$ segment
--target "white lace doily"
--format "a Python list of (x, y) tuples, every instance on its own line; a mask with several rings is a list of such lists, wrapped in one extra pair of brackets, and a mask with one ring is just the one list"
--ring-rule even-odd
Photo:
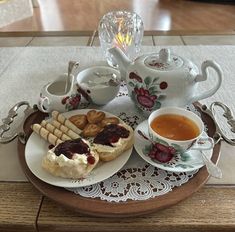
[[(121, 202), (129, 200), (145, 200), (165, 194), (171, 191), (174, 187), (178, 187), (185, 183), (196, 174), (198, 170), (190, 172), (175, 173), (159, 169), (150, 165), (140, 158), (137, 153), (133, 150), (131, 157), (124, 167), (118, 172), (111, 177), (99, 183), (90, 186), (78, 188), (68, 188), (68, 190), (85, 197), (92, 198), (99, 198), (99, 199), (111, 202)], [(134, 128), (145, 119), (138, 111), (134, 104), (128, 96), (126, 86), (122, 84), (118, 96), (111, 102), (107, 105), (99, 109), (111, 112), (119, 117), (124, 121)], [(200, 114), (193, 105), (187, 107), (187, 109), (192, 111), (200, 116)], [(208, 127), (205, 125), (206, 131)]]
[(130, 200), (145, 200), (159, 196), (167, 193), (171, 191), (175, 187), (180, 186), (188, 181), (197, 171), (190, 172), (186, 173), (174, 173), (159, 169), (150, 165), (140, 158), (136, 152), (133, 152), (131, 158), (127, 163), (119, 172), (115, 174), (111, 177), (99, 183), (90, 186), (79, 188), (73, 188), (67, 189), (84, 197), (94, 198), (98, 198), (111, 202), (118, 202)]

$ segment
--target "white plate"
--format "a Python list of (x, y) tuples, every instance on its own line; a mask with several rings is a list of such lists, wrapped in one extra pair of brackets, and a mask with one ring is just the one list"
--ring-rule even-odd
[[(48, 149), (49, 143), (44, 140), (40, 136), (33, 132), (28, 141), (26, 145), (25, 152), (25, 156), (26, 162), (29, 168), (34, 175), (43, 181), (47, 183), (55, 186), (69, 188), (73, 188), (82, 187), (94, 184), (104, 180), (108, 178), (120, 170), (125, 164), (128, 160), (132, 152), (132, 148), (126, 151), (121, 155), (114, 160), (107, 162), (100, 162), (92, 171), (88, 177), (82, 180), (76, 180), (63, 178), (54, 176), (44, 170), (41, 165), (42, 160), (43, 156), (47, 153)], [(91, 109), (85, 109), (81, 110), (77, 110), (64, 113), (65, 117), (69, 117), (76, 114), (85, 114)], [(107, 112), (105, 112), (107, 117), (117, 117)]]
[[(178, 155), (174, 156), (170, 161), (166, 163), (162, 163), (157, 161), (152, 160), (147, 154), (147, 151), (151, 143), (147, 140), (140, 136), (137, 132), (139, 130), (143, 132), (147, 137), (148, 135), (148, 125), (147, 120), (139, 124), (135, 130), (134, 137), (135, 135), (135, 142), (134, 146), (138, 154), (147, 162), (156, 167), (167, 171), (178, 172), (188, 172), (196, 170), (204, 166), (204, 162), (203, 161), (200, 152), (202, 151), (195, 150), (187, 151), (187, 152), (182, 155), (184, 156)], [(213, 149), (209, 149), (211, 150), (205, 150), (203, 151), (205, 155), (209, 158), (211, 158), (212, 157)], [(208, 135), (204, 131), (203, 135), (204, 137)]]

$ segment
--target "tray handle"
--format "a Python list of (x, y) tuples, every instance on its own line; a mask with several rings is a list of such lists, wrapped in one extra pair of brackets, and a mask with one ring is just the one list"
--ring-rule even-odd
[[(0, 126), (0, 143), (4, 144), (7, 143), (11, 142), (13, 140), (18, 136), (21, 143), (25, 144), (26, 142), (26, 138), (23, 127), (25, 121), (28, 116), (32, 114), (36, 110), (34, 106), (32, 109), (27, 101), (21, 101), (16, 104), (8, 111), (8, 115), (7, 117), (2, 119), (3, 124), (1, 125)], [(20, 107), (22, 107), (23, 106), (27, 106), (27, 107), (24, 111), (24, 117), (21, 123), (19, 131), (13, 134), (8, 136), (4, 136), (5, 132), (9, 131), (10, 129), (10, 125), (14, 120), (14, 118), (18, 115), (17, 112)]]
[(235, 146), (235, 139), (231, 139), (227, 137), (227, 136), (221, 129), (219, 124), (216, 119), (215, 114), (215, 107), (218, 106), (223, 109), (224, 112), (223, 115), (227, 120), (228, 125), (230, 126), (230, 130), (234, 133), (235, 133), (235, 119), (232, 112), (229, 108), (228, 106), (223, 103), (219, 102), (213, 102), (210, 106), (209, 110), (206, 105), (201, 106), (201, 110), (211, 116), (215, 123), (216, 127), (216, 132), (213, 137), (213, 138), (216, 144), (217, 143), (221, 140), (223, 139), (228, 143), (231, 145)]

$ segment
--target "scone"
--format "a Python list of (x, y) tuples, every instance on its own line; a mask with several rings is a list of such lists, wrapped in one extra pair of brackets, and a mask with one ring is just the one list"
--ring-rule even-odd
[(131, 127), (124, 123), (121, 123), (117, 124), (110, 124), (106, 126), (105, 126), (103, 130), (97, 134), (93, 141), (93, 146), (96, 151), (99, 155), (100, 160), (105, 161), (110, 161), (114, 159), (133, 146), (134, 140), (134, 135), (133, 131)]
[(96, 151), (93, 150), (88, 142), (81, 138), (73, 140), (69, 140), (61, 143), (52, 149), (48, 151), (46, 155), (43, 158), (42, 163), (42, 167), (47, 171), (53, 175), (56, 176), (67, 178), (77, 179), (84, 178), (90, 173), (97, 164), (99, 160), (99, 156)]

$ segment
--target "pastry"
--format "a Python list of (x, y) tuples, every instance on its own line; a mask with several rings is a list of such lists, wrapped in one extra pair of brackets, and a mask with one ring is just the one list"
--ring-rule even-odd
[(38, 134), (44, 139), (50, 143), (51, 144), (55, 146), (59, 144), (63, 141), (50, 132), (39, 124), (33, 124), (32, 126), (32, 130)]
[(55, 120), (52, 120), (51, 123), (52, 125), (64, 133), (70, 137), (72, 138), (70, 139), (75, 139), (80, 137), (80, 135), (76, 133), (72, 130), (67, 127), (59, 122)]
[(87, 137), (95, 137), (102, 129), (101, 127), (96, 124), (87, 124), (85, 128), (84, 128), (82, 132), (82, 136), (86, 138)]
[(87, 113), (87, 118), (88, 122), (92, 124), (96, 124), (102, 121), (105, 117), (105, 113), (101, 111), (91, 110)]
[(73, 115), (75, 116), (71, 116), (69, 119), (70, 121), (80, 129), (83, 130), (87, 124), (88, 123), (87, 118), (87, 116), (85, 115)]
[(77, 127), (70, 121), (64, 116), (57, 111), (53, 111), (52, 114), (52, 118), (53, 118), (57, 121), (64, 125), (75, 132), (75, 133), (80, 134), (81, 132), (81, 130)]
[(110, 118), (105, 118), (101, 121), (99, 125), (102, 127), (104, 127), (109, 124), (119, 124), (119, 119), (116, 117), (108, 117)]
[(88, 142), (81, 138), (67, 141), (61, 143), (47, 152), (47, 153), (43, 158), (42, 163), (42, 167), (47, 171), (53, 175), (65, 178), (79, 179), (84, 178), (90, 173), (97, 164), (99, 160), (99, 156), (96, 151), (93, 150)]
[(56, 127), (44, 120), (43, 120), (40, 125), (46, 129), (60, 139), (64, 141), (69, 140), (71, 140), (71, 137), (70, 137), (64, 133), (60, 130), (56, 128)]
[(123, 122), (124, 123), (114, 124), (109, 124), (105, 126), (103, 130), (97, 134), (93, 141), (93, 144), (94, 148), (97, 152), (99, 154), (100, 160), (105, 161), (110, 161), (116, 158), (124, 152), (132, 147), (134, 142), (134, 134), (132, 128)]

